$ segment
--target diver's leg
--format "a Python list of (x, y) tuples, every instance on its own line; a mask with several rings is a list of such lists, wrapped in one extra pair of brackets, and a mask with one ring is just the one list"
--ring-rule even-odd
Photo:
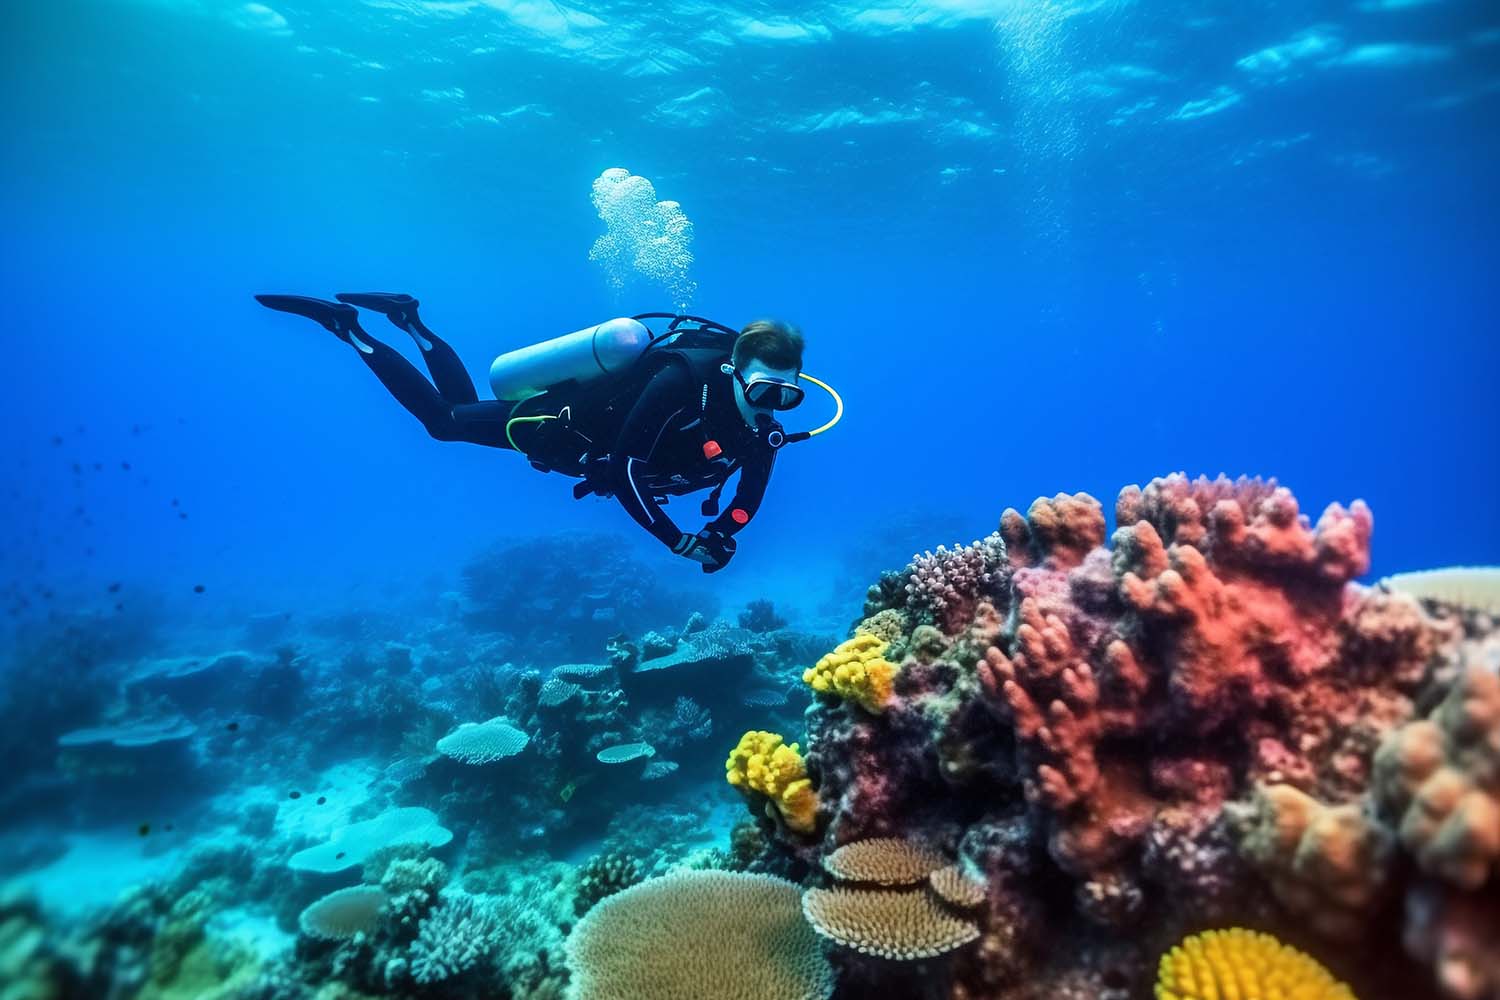
[(257, 300), (267, 307), (312, 318), (355, 349), (359, 355), (401, 405), (418, 418), (431, 436), (443, 441), (469, 441), (494, 447), (508, 447), (503, 428), (512, 404), (502, 402), (459, 404), (467, 411), (461, 419), (455, 415), (455, 404), (446, 399), (421, 373), (396, 351), (373, 338), (359, 326), (356, 309), (350, 305), (301, 296), (257, 295)]
[(425, 326), (418, 314), (419, 301), (410, 295), (399, 293), (370, 292), (366, 293), (339, 293), (336, 297), (342, 302), (380, 312), (386, 315), (394, 325), (411, 335), (421, 353), (437, 389), (445, 399), (456, 404), (470, 404), (478, 401), (478, 395), (467, 371), (455, 351)]

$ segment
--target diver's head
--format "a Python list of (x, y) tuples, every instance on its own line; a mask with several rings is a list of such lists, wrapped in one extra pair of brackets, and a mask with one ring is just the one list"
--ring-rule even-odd
[(748, 427), (755, 428), (773, 418), (776, 412), (791, 409), (801, 402), (804, 392), (796, 382), (801, 369), (804, 342), (800, 331), (792, 325), (776, 320), (757, 320), (744, 327), (735, 342), (730, 365), (726, 366), (727, 373), (733, 376), (735, 402)]

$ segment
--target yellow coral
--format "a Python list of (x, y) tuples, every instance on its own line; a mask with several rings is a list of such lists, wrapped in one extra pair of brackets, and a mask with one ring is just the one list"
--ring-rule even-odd
[(1355, 1000), (1353, 993), (1312, 958), (1269, 935), (1238, 928), (1193, 934), (1161, 958), (1155, 990), (1156, 1000), (1229, 1000), (1233, 998), (1263, 998), (1267, 1000)]
[(726, 781), (743, 792), (761, 794), (769, 798), (790, 829), (800, 833), (812, 833), (815, 828), (818, 801), (807, 774), (804, 760), (796, 743), (786, 744), (780, 735), (763, 731), (746, 732), (726, 761)]
[(884, 659), (885, 641), (872, 633), (861, 633), (844, 642), (803, 673), (803, 680), (818, 693), (834, 695), (857, 703), (869, 711), (876, 713), (882, 712), (892, 696), (892, 684), (897, 667)]

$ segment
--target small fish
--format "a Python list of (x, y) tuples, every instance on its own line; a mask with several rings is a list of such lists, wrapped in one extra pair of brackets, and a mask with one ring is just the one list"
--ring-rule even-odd
[(145, 837), (149, 835), (151, 831), (151, 827), (149, 823), (141, 823), (138, 828), (138, 835), (141, 837)]
[(301, 796), (301, 792), (296, 790), (292, 790), (289, 794), (289, 798), (293, 800), (299, 799)]
[(231, 732), (236, 732), (239, 728), (239, 723), (236, 721), (232, 721), (227, 724), (226, 729)]
[(179, 500), (175, 497), (170, 502), (171, 506), (175, 508), (179, 506)]
[(174, 831), (175, 828), (174, 824), (169, 822), (170, 823), (165, 824), (163, 828), (165, 831), (170, 832)]
[(103, 466), (101, 462), (94, 462), (93, 467), (94, 471), (102, 471)]
[(55, 435), (51, 438), (51, 442), (53, 446), (61, 446), (63, 443), (63, 439), (60, 435)]
[(179, 512), (179, 519), (184, 520), (188, 519), (188, 514), (185, 512)]
[(121, 469), (127, 472), (131, 470), (131, 463), (127, 461), (121, 461)]
[(336, 854), (336, 860), (341, 860), (346, 856), (346, 852), (341, 851)]
[(109, 593), (114, 594), (118, 593), (121, 588), (121, 582), (114, 582), (109, 585), (107, 589)]
[(326, 796), (321, 796), (316, 800), (316, 804), (322, 805), (326, 804), (327, 800)]
[(117, 602), (114, 607), (115, 612), (123, 612), (124, 608), (123, 602)]
[(206, 587), (201, 583), (194, 586), (193, 589), (194, 593), (200, 594), (205, 593)]

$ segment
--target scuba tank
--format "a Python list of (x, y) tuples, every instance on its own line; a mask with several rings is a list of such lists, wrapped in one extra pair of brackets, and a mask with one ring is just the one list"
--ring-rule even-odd
[(531, 397), (563, 382), (582, 382), (628, 369), (640, 358), (652, 341), (651, 331), (636, 318), (615, 318), (600, 324), (502, 354), (490, 366), (490, 385), (497, 400), (516, 401)]

